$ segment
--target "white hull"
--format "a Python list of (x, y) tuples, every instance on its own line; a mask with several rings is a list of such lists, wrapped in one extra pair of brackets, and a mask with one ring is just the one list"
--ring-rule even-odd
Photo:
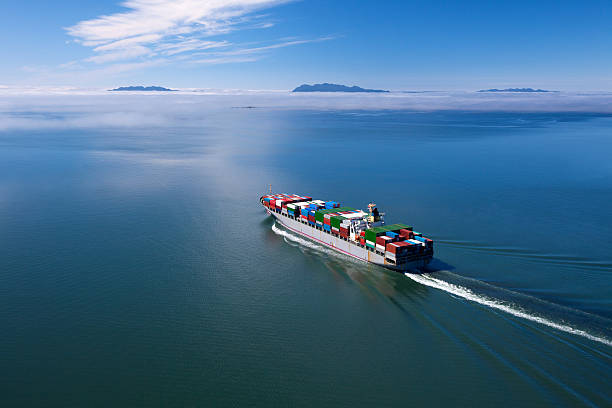
[(273, 216), (282, 225), (293, 232), (339, 252), (365, 262), (369, 262), (394, 270), (401, 272), (417, 272), (424, 267), (431, 261), (432, 253), (413, 255), (402, 263), (398, 265), (387, 259), (379, 252), (369, 250), (365, 247), (353, 242), (312, 226), (292, 217), (266, 209), (267, 213)]

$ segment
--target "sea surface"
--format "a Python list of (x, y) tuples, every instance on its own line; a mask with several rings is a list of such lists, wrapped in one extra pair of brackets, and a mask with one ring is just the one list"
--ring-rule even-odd
[[(0, 130), (0, 404), (4, 407), (101, 407), (324, 406), (603, 407), (612, 405), (612, 117), (585, 113), (541, 113), (325, 109), (251, 108), (189, 104), (184, 112), (167, 96), (173, 115), (164, 114), (161, 102), (145, 114), (133, 115), (108, 103), (101, 113), (93, 102), (12, 109), (5, 117), (13, 121)], [(273, 191), (303, 194), (363, 209), (374, 200), (390, 223), (405, 222), (435, 240), (435, 259), (427, 274), (406, 276), (332, 253), (288, 232), (267, 217), (258, 200), (271, 183)]]

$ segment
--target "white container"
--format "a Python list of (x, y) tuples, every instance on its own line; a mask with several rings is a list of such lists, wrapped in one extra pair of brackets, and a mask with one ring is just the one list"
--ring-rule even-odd
[(381, 252), (385, 252), (385, 247), (379, 244), (376, 244), (376, 249)]

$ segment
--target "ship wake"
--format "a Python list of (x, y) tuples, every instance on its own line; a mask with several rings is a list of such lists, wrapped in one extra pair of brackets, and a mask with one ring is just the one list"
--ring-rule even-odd
[[(409, 278), (421, 284), (445, 291), (450, 294), (509, 314), (517, 317), (531, 321), (568, 333), (586, 338), (612, 347), (612, 340), (604, 334), (594, 333), (590, 330), (577, 327), (582, 323), (591, 326), (597, 326), (597, 331), (605, 331), (612, 327), (612, 322), (605, 318), (542, 300), (534, 297), (497, 287), (474, 279), (464, 278), (458, 275), (446, 271), (437, 273), (435, 277), (431, 274), (404, 274)], [(452, 280), (464, 281), (465, 285), (452, 283)], [(529, 305), (528, 309), (520, 305)], [(495, 296), (487, 294), (492, 292)]]
[[(463, 299), (509, 314), (513, 316), (553, 328), (560, 331), (585, 338), (612, 347), (612, 342), (609, 332), (612, 327), (612, 321), (602, 317), (552, 303), (527, 295), (494, 286), (478, 280), (464, 277), (447, 271), (439, 271), (434, 273), (416, 274), (406, 273), (407, 277), (420, 284), (444, 291), (455, 297)], [(347, 259), (352, 259), (340, 253), (333, 251), (281, 228), (274, 223), (271, 230), (278, 235), (284, 237), (285, 241), (295, 243), (303, 247)], [(588, 326), (590, 329), (582, 328)]]

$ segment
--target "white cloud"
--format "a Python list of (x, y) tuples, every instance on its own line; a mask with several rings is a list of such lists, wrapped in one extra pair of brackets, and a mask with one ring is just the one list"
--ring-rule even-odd
[[(100, 64), (120, 62), (142, 62), (159, 58), (171, 58), (183, 61), (196, 58), (198, 63), (215, 63), (252, 61), (256, 58), (229, 58), (223, 56), (259, 53), (269, 50), (321, 40), (299, 40), (285, 41), (274, 44), (248, 48), (222, 39), (209, 39), (213, 36), (218, 36), (240, 29), (263, 29), (273, 26), (266, 15), (253, 13), (258, 10), (279, 5), (294, 0), (128, 0), (121, 4), (127, 11), (101, 16), (80, 22), (66, 30), (78, 43), (91, 48), (95, 54), (84, 61)], [(217, 50), (227, 48), (222, 52)]]
[(290, 46), (303, 44), (316, 42), (325, 41), (332, 39), (334, 37), (320, 37), (322, 38), (307, 40), (293, 40), (285, 41), (274, 44), (264, 46), (247, 48), (241, 48), (225, 52), (222, 53), (225, 55), (240, 55), (258, 53), (274, 49), (282, 48)]
[(157, 46), (157, 50), (163, 54), (169, 56), (192, 51), (226, 47), (231, 45), (231, 43), (227, 41), (210, 41), (192, 38), (190, 39), (178, 39), (174, 42), (170, 43), (161, 44)]
[(146, 47), (138, 45), (132, 45), (132, 46), (121, 49), (116, 50), (112, 52), (108, 52), (93, 56), (86, 59), (86, 61), (98, 63), (103, 63), (130, 59), (141, 56), (150, 55), (151, 51)]

